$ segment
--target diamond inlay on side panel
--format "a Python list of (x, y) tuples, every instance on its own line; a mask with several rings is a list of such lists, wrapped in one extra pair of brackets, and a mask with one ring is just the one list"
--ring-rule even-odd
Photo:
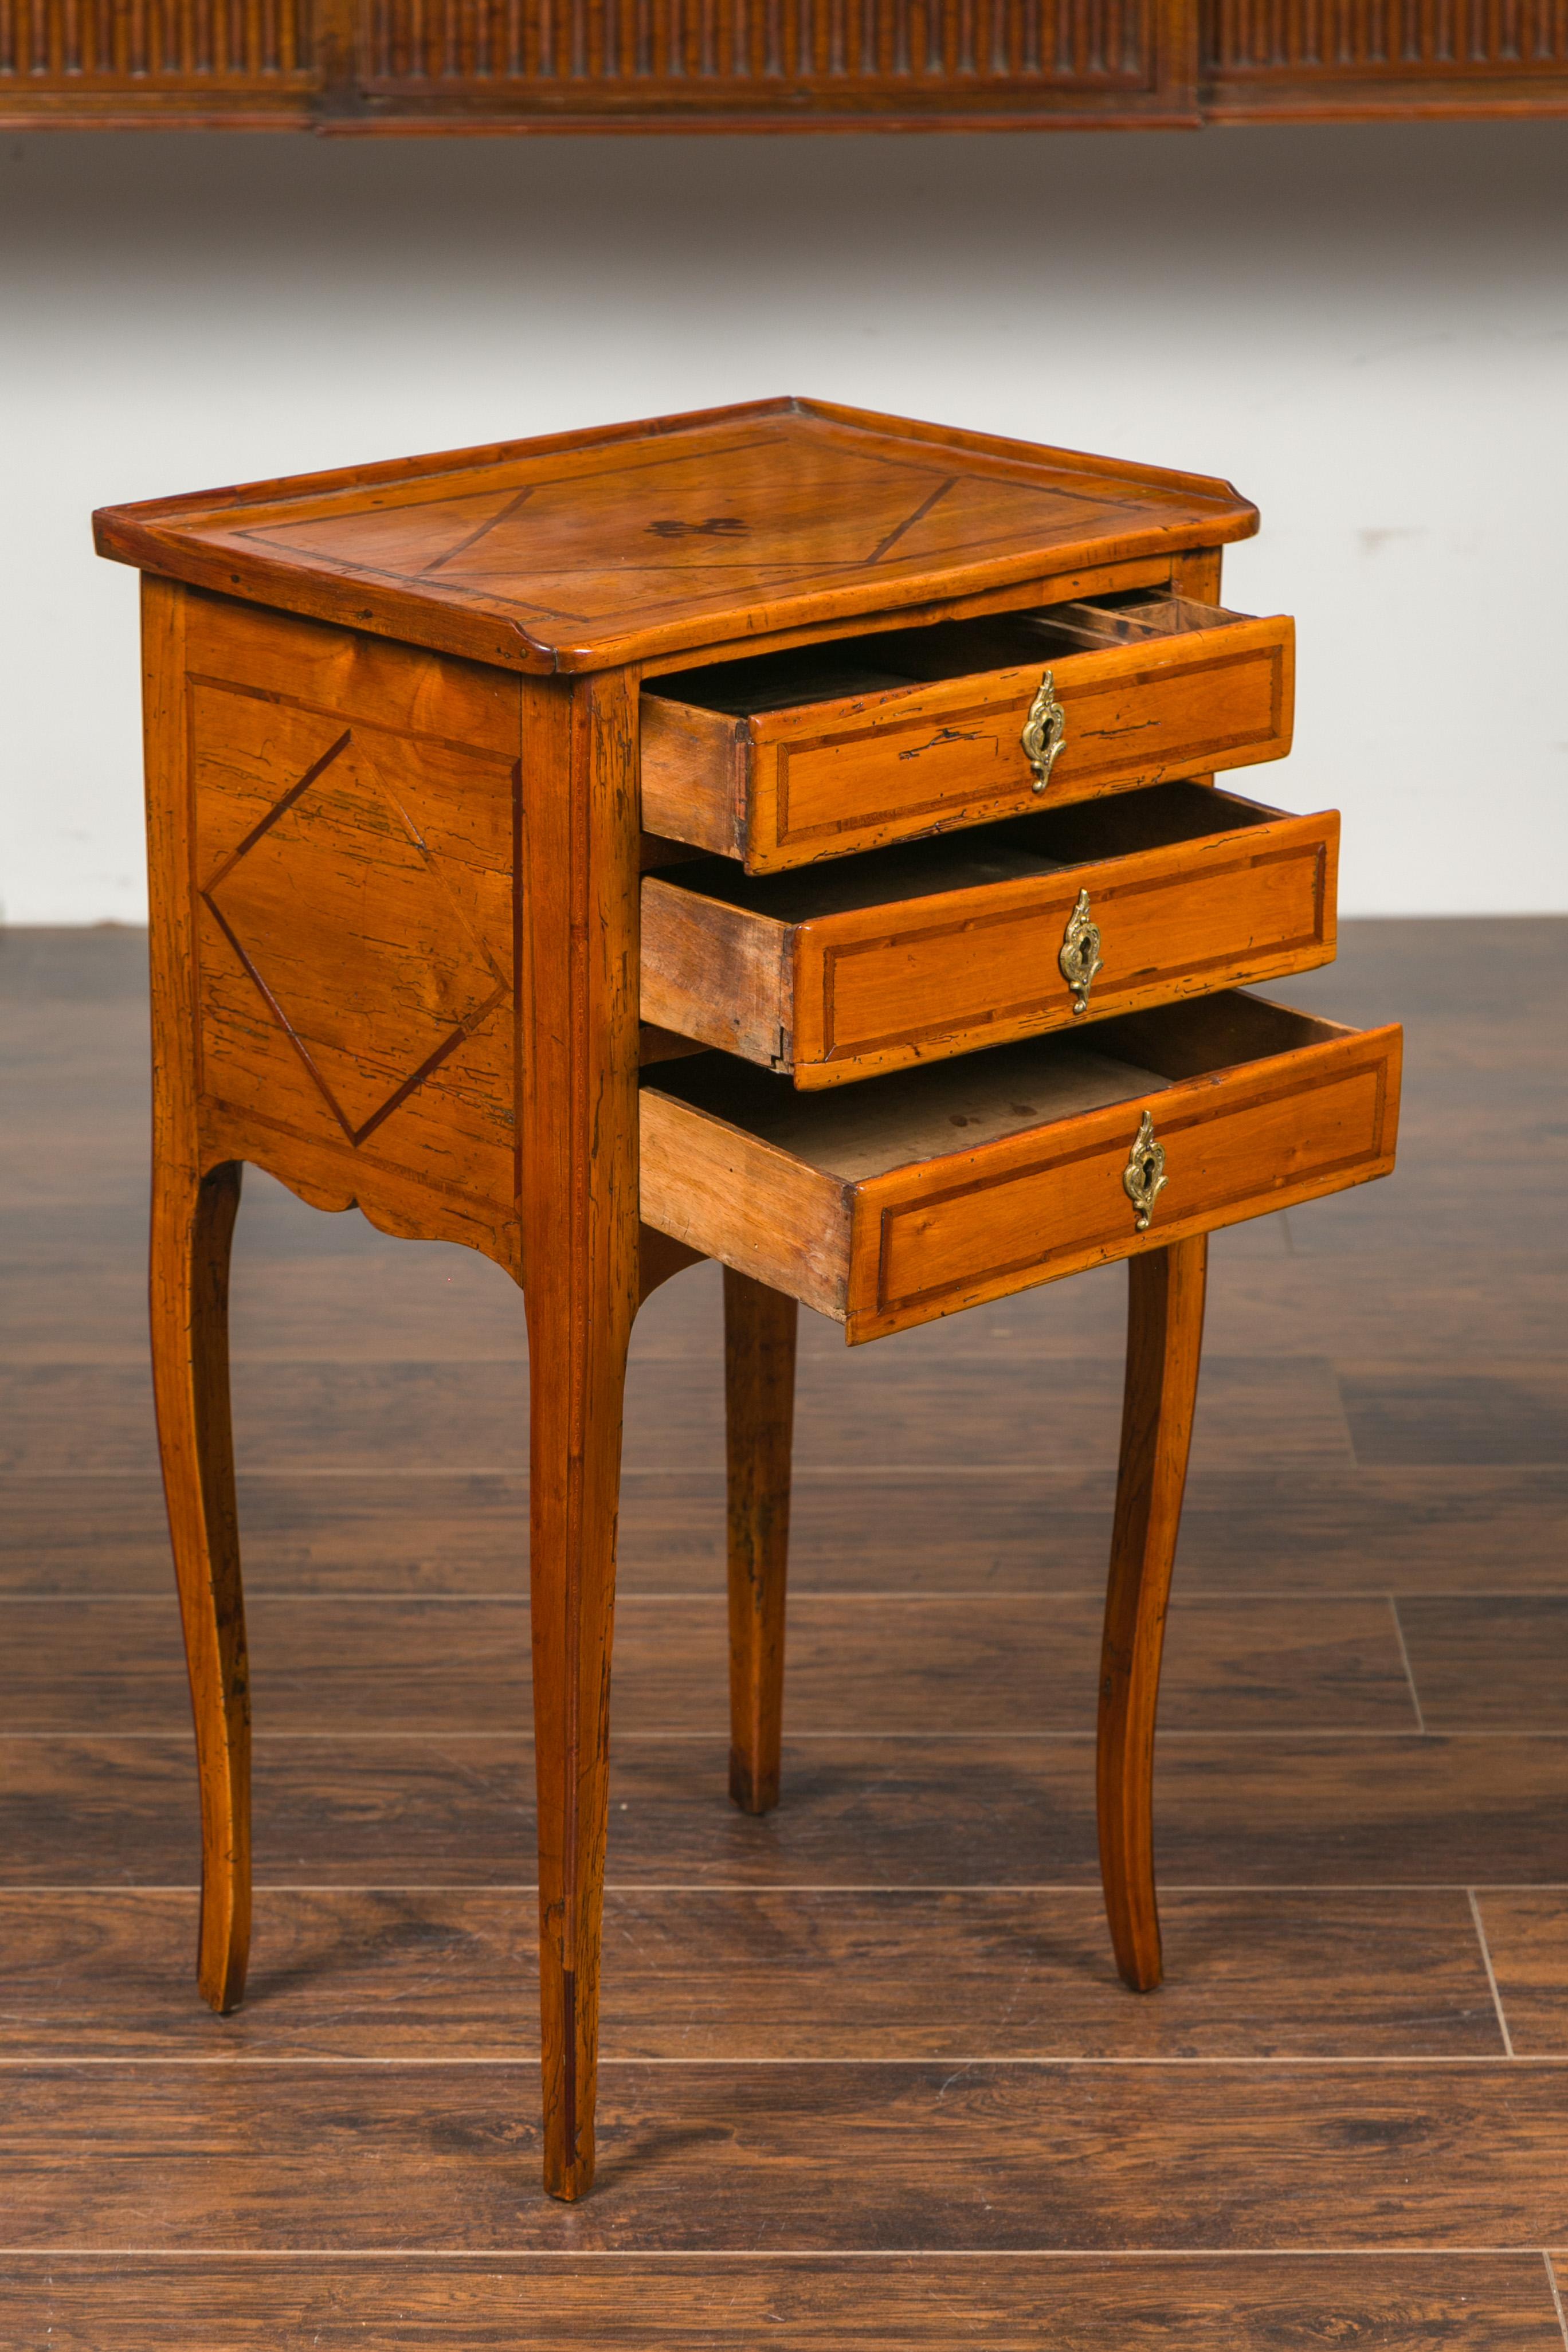
[(353, 730), (345, 730), (251, 830), (206, 883), (202, 895), (352, 1143), (363, 1142), (510, 994), (507, 978), (467, 920), (406, 805)]

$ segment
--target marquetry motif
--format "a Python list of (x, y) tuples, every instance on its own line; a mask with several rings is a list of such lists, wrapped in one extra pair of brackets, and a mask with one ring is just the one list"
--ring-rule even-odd
[[(468, 928), (414, 820), (363, 742), (345, 729), (210, 877), (202, 894), (353, 1144), (359, 1145), (501, 1004), (509, 993), (507, 977)], [(377, 902), (374, 922), (353, 919), (373, 891)]]
[(693, 450), (637, 448), (625, 463), (587, 476), (573, 468), (489, 468), (481, 487), (459, 479), (447, 497), (389, 498), (357, 511), (299, 512), (256, 523), (240, 533), (255, 551), (339, 573), (344, 570), (447, 596), (464, 593), (545, 625), (659, 615), (717, 599), (790, 588), (813, 576), (907, 571), (975, 545), (1003, 545), (1110, 525), (1130, 507), (1085, 478), (1026, 479), (959, 471), (941, 459), (846, 446), (785, 419), (712, 438)]
[[(382, 729), (200, 677), (189, 687), (196, 808), (203, 1087), (210, 1099), (300, 1134), (375, 1152), (428, 1180), (474, 1189), (505, 1203), (514, 1192), (515, 1081), (510, 932), (515, 766), (493, 755)], [(467, 1135), (467, 1155), (453, 1153), (452, 1129)]]
[(908, 583), (940, 569), (951, 590), (1075, 570), (1082, 551), (1114, 545), (1124, 562), (1205, 534), (1234, 540), (1255, 528), (1254, 511), (1222, 482), (1142, 468), (1135, 477), (1091, 457), (930, 428), (894, 437), (876, 417), (823, 404), (778, 401), (619, 432), (591, 450), (580, 436), (474, 451), (334, 477), (143, 509), (119, 552), (134, 562), (195, 560), (204, 585), (227, 592), (238, 582), (282, 607), (316, 612), (325, 590), (338, 617), (405, 641), (533, 672), (588, 669), (757, 630), (760, 611), (779, 627), (898, 604)]

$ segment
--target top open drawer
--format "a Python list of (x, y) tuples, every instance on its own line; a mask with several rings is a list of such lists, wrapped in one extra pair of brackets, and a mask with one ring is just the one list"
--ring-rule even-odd
[(1284, 756), (1290, 745), (1293, 699), (1294, 625), (1285, 616), (1254, 620), (1159, 592), (1140, 591), (1089, 602), (842, 640), (659, 677), (644, 685), (641, 708), (643, 823), (647, 831), (742, 860), (749, 873), (773, 871), (1022, 812)]

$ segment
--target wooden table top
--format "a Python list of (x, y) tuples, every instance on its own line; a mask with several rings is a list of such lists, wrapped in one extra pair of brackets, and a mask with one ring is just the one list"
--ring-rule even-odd
[(805, 401), (784, 399), (104, 509), (94, 519), (99, 552), (213, 590), (523, 671), (586, 671), (985, 591), (1069, 571), (1237, 541), (1257, 530), (1257, 510), (1225, 482)]

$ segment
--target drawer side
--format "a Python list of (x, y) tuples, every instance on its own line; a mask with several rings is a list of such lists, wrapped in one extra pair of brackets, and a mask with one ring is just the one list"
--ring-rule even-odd
[(640, 1099), (640, 1198), (643, 1221), (704, 1255), (713, 1257), (841, 1322), (847, 1311), (850, 1222), (848, 1185), (713, 1116), (645, 1084)]
[(641, 887), (641, 1014), (644, 1021), (771, 1067), (788, 1067), (793, 1048), (789, 1033), (788, 928), (649, 875)]

